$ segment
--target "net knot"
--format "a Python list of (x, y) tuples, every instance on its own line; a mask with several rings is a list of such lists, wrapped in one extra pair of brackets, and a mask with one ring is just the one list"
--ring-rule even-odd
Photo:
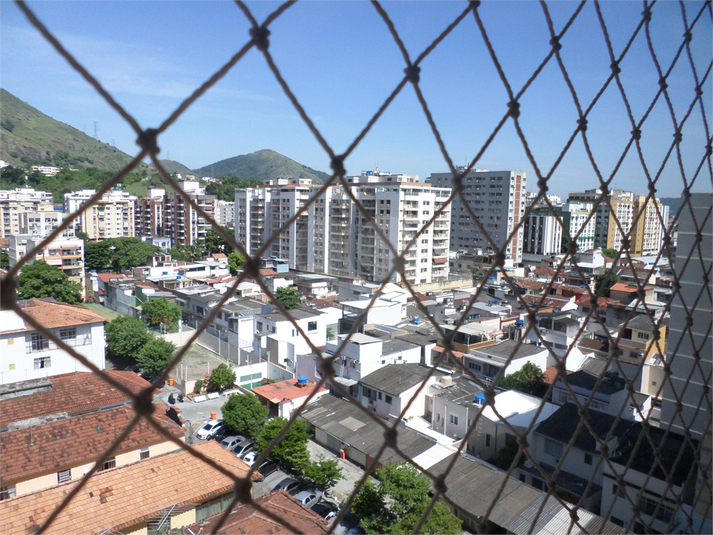
[(677, 130), (673, 135), (675, 143), (678, 144), (682, 141), (682, 132), (679, 130)]
[(648, 189), (651, 194), (655, 195), (656, 191), (657, 191), (654, 183), (652, 182), (651, 181), (648, 185)]
[(456, 194), (464, 192), (463, 177), (464, 176), (459, 174), (452, 179), (452, 182), (453, 190)]
[(331, 168), (337, 177), (342, 177), (346, 174), (346, 170), (344, 166), (344, 155), (334, 156), (330, 164), (330, 168)]
[(246, 504), (252, 503), (252, 481), (248, 478), (242, 479), (242, 478), (235, 482), (234, 493), (238, 499), (241, 504)]
[(265, 27), (259, 26), (261, 27), (252, 27), (249, 31), (250, 36), (252, 37), (252, 41), (255, 45), (260, 51), (265, 52), (269, 47), (269, 37), (271, 32)]
[(543, 192), (541, 193), (546, 193), (548, 190), (547, 178), (543, 177), (539, 179), (537, 184), (538, 186), (539, 191)]
[(136, 413), (147, 417), (154, 413), (153, 396), (153, 392), (156, 388), (152, 383), (152, 385), (142, 390), (135, 399), (133, 405), (135, 414)]
[(471, 0), (470, 3), (471, 8), (473, 9), (477, 9), (480, 7), (481, 3), (481, 1), (479, 0)]
[(626, 250), (630, 248), (630, 242), (629, 238), (625, 236), (625, 237), (622, 238), (622, 249), (620, 250)]
[(447, 484), (446, 486), (445, 480), (446, 474), (441, 474), (433, 483), (434, 490), (442, 495), (447, 493), (448, 489)]
[(652, 14), (651, 9), (650, 7), (646, 7), (644, 11), (642, 12), (643, 18), (642, 20), (647, 23), (651, 21)]
[(403, 272), (405, 268), (405, 262), (403, 257), (399, 256), (394, 258), (394, 263), (395, 269), (399, 272)]
[(416, 65), (412, 65), (403, 70), (404, 71), (408, 80), (413, 84), (418, 84), (420, 80), (420, 67)]
[(701, 86), (697, 86), (695, 89), (695, 92), (697, 97), (701, 97), (703, 93)]
[(586, 118), (581, 118), (577, 120), (578, 128), (580, 131), (585, 132), (587, 131), (588, 121)]
[(706, 156), (711, 156), (711, 155), (713, 152), (713, 146), (710, 144), (709, 144), (705, 146), (706, 152)]
[(634, 140), (640, 140), (641, 136), (641, 131), (639, 128), (635, 128), (635, 129), (631, 131), (632, 136)]
[(327, 359), (323, 357), (320, 357), (319, 369), (321, 376), (334, 377), (335, 374), (334, 363), (333, 364), (334, 359), (332, 358)]
[(12, 310), (17, 303), (17, 297), (16, 293), (17, 285), (17, 278), (8, 276), (0, 280), (0, 310)]
[(555, 52), (561, 50), (562, 46), (559, 39), (559, 36), (555, 36), (550, 40), (550, 44)]
[(684, 38), (684, 44), (687, 44), (691, 42), (692, 38), (692, 33), (689, 31), (687, 31), (683, 34)]
[(663, 77), (661, 77), (658, 82), (659, 86), (660, 84), (661, 89), (666, 90), (668, 87), (668, 85), (665, 78)]
[(493, 260), (493, 264), (497, 267), (503, 267), (505, 263), (506, 258), (504, 253), (500, 251), (499, 252), (495, 254)]
[(384, 431), (384, 442), (386, 446), (395, 449), (397, 446), (397, 437), (398, 435), (397, 430), (391, 427)]
[(571, 520), (575, 523), (577, 523), (579, 520), (579, 516), (575, 507), (571, 511), (570, 509), (570, 514)]
[(248, 257), (241, 266), (242, 269), (245, 273), (248, 278), (252, 278), (258, 280), (260, 277), (260, 261), (259, 257)]
[(568, 244), (567, 245), (567, 251), (569, 255), (574, 256), (576, 253), (578, 249), (578, 245), (576, 240), (570, 240)]
[(520, 114), (520, 106), (519, 102), (515, 101), (509, 101), (508, 106), (509, 110), (507, 115), (513, 118), (518, 118)]
[(150, 128), (145, 130), (138, 136), (136, 141), (137, 145), (150, 154), (155, 156), (160, 153), (160, 148), (157, 141), (158, 133), (157, 129)]
[(617, 61), (614, 61), (610, 66), (611, 70), (614, 75), (618, 75), (621, 71), (621, 69)]

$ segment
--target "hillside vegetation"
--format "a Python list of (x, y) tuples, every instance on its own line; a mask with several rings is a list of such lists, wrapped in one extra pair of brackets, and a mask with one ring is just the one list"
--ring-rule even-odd
[[(0, 157), (15, 167), (28, 167), (32, 165), (50, 165), (60, 167), (70, 167), (78, 169), (93, 167), (103, 171), (118, 171), (131, 161), (131, 156), (107, 144), (101, 142), (68, 125), (55, 120), (19, 99), (4, 89), (0, 89)], [(141, 163), (137, 170), (149, 170), (148, 165)]]

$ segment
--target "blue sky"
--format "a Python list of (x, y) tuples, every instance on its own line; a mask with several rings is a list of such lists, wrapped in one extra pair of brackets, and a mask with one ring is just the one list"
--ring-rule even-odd
[[(157, 127), (191, 92), (223, 64), (248, 40), (249, 22), (233, 2), (29, 1), (34, 12), (144, 127)], [(383, 21), (369, 2), (311, 0), (293, 5), (271, 25), (270, 50), (279, 69), (321, 133), (338, 154), (344, 151), (403, 77), (404, 60)], [(265, 148), (273, 149), (314, 169), (329, 171), (329, 159), (277, 84), (261, 53), (254, 49), (160, 138), (161, 158), (171, 158), (193, 168)], [(484, 44), (472, 13), (421, 64), (421, 89), (452, 160), (460, 166), (474, 157), (507, 109), (508, 96)], [(48, 115), (93, 135), (95, 121), (99, 139), (129, 153), (137, 153), (133, 131), (42, 39), (12, 2), (0, 2), (1, 86)], [(449, 170), (411, 86), (406, 87), (346, 162), (349, 175), (372, 168), (422, 176)], [(535, 1), (484, 2), (479, 11), (500, 63), (516, 93), (548, 53), (550, 37), (541, 5)], [(521, 125), (540, 170), (547, 174), (576, 126), (576, 109), (554, 57), (521, 99)], [(589, 3), (562, 40), (562, 57), (583, 107), (587, 107), (608, 76), (610, 61), (594, 5)], [(413, 59), (468, 5), (464, 2), (387, 1), (383, 4)], [(608, 179), (632, 132), (619, 89), (612, 83), (589, 116), (588, 137), (597, 166)], [(637, 122), (658, 91), (658, 76), (642, 31), (621, 66), (621, 80)], [(535, 190), (537, 179), (512, 122), (508, 121), (476, 165), (489, 170), (512, 169), (527, 171), (530, 192)], [(684, 31), (679, 3), (658, 2), (652, 11), (651, 40), (664, 70), (669, 68)], [(550, 191), (559, 194), (598, 186), (595, 173), (579, 136), (550, 179)], [(658, 173), (674, 132), (666, 101), (661, 97), (642, 128), (642, 153), (651, 174)], [(602, 2), (601, 6), (616, 55), (620, 53), (641, 18), (642, 2)], [(684, 126), (681, 161), (687, 177), (692, 177), (699, 164), (707, 141), (700, 107), (696, 107)], [(684, 116), (694, 97), (694, 81), (688, 58), (684, 54), (668, 78), (669, 94), (678, 121)], [(694, 30), (691, 51), (699, 76), (705, 75), (712, 59), (711, 15), (707, 11)], [(612, 185), (646, 194), (646, 178), (637, 153), (632, 149), (622, 164)], [(680, 196), (683, 182), (675, 155), (660, 173), (658, 196)], [(559, 32), (579, 4), (570, 1), (548, 3), (555, 30)], [(270, 1), (247, 4), (260, 22), (279, 5)], [(705, 114), (711, 125), (711, 72), (704, 86)], [(711, 176), (705, 168), (694, 190), (711, 191)], [(702, 2), (685, 2), (689, 23), (701, 8)]]

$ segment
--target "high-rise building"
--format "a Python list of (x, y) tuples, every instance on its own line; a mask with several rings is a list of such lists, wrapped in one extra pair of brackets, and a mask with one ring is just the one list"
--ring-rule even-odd
[(527, 254), (546, 255), (553, 255), (560, 254), (562, 249), (562, 228), (553, 214), (545, 210), (532, 210), (524, 222), (523, 243), (523, 252)]
[(138, 237), (158, 237), (163, 236), (164, 214), (164, 202), (165, 190), (161, 188), (148, 188), (146, 197), (138, 198), (135, 204), (135, 235)]
[[(494, 247), (466, 210), (459, 196), (455, 198), (452, 207), (450, 248), (454, 250), (471, 251), (479, 249), (487, 253), (495, 253), (495, 248), (500, 249), (505, 245), (506, 265), (512, 265), (521, 262), (523, 249), (523, 230), (522, 226), (509, 238), (524, 214), (526, 195), (526, 173), (517, 171), (498, 171), (472, 170), (463, 178), (464, 194), (466, 202), (494, 243)], [(453, 178), (451, 173), (433, 173), (430, 178), (431, 185), (441, 188), (451, 188)]]
[[(72, 227), (75, 233), (80, 231), (85, 233), (93, 240), (100, 240), (110, 238), (135, 237), (135, 202), (137, 197), (121, 190), (111, 190), (95, 203), (89, 206), (75, 219)], [(97, 191), (86, 189), (79, 191), (64, 194), (64, 208), (66, 217), (77, 210), (89, 200)]]
[[(267, 185), (262, 187), (237, 189), (235, 199), (235, 238), (253, 255), (274, 235), (274, 241), (264, 254), (287, 260), (293, 268), (380, 281), (385, 280), (395, 256), (374, 229), (378, 227), (400, 255), (420, 229), (448, 199), (451, 190), (416, 182), (410, 177), (373, 171), (363, 173), (358, 177), (347, 177), (352, 185), (350, 191), (364, 208), (366, 214), (361, 212), (341, 185), (330, 187), (317, 198), (304, 213), (296, 217), (286, 229), (280, 231), (316, 193), (319, 188), (303, 182), (298, 183)], [(448, 248), (450, 229), (450, 211), (447, 207), (422, 234), (406, 255), (405, 276), (410, 283), (419, 284), (448, 279)], [(398, 283), (401, 277), (396, 273), (388, 279)]]
[(62, 213), (54, 210), (53, 197), (50, 192), (36, 191), (31, 188), (17, 188), (13, 190), (0, 190), (0, 238), (8, 237), (12, 235), (23, 234), (30, 234), (40, 236), (46, 236), (60, 224), (62, 219)]
[[(592, 204), (588, 203), (581, 203), (567, 202), (554, 212), (561, 218), (563, 226), (568, 231), (571, 238), (576, 238), (577, 244), (577, 250), (581, 252), (593, 250), (595, 245), (596, 217), (589, 217), (592, 210)], [(566, 234), (563, 233), (562, 241), (565, 247), (567, 239)]]
[(218, 225), (223, 226), (233, 227), (235, 221), (234, 202), (232, 202), (217, 200), (215, 207), (215, 220)]
[[(668, 222), (668, 207), (661, 204), (659, 199), (647, 200), (645, 196), (621, 190), (611, 190), (608, 196), (609, 204), (605, 202), (600, 202), (596, 209), (595, 238), (595, 247), (610, 248), (618, 251), (622, 249), (625, 235), (629, 235), (629, 244), (628, 249), (632, 256), (656, 255), (660, 251), (665, 229)], [(569, 193), (569, 201), (595, 204), (602, 194), (601, 189), (594, 189), (579, 193)]]

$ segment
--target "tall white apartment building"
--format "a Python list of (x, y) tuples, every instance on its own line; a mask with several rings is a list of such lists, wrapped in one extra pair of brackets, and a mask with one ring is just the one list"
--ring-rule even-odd
[(548, 255), (555, 255), (560, 253), (562, 248), (562, 228), (553, 214), (548, 211), (542, 210), (533, 210), (525, 220), (524, 225), (523, 252), (527, 254)]
[(18, 234), (31, 234), (41, 236), (47, 235), (59, 225), (62, 219), (62, 213), (54, 210), (53, 197), (50, 192), (36, 191), (31, 188), (17, 188), (13, 190), (0, 190), (0, 238)]
[[(395, 257), (374, 229), (378, 227), (400, 255), (420, 229), (448, 199), (451, 190), (404, 180), (405, 176), (382, 173), (376, 171), (352, 178), (351, 192), (366, 210), (362, 213), (341, 185), (328, 188), (282, 232), (278, 232), (308, 201), (320, 189), (316, 186), (295, 183), (236, 190), (235, 205), (235, 239), (254, 255), (273, 234), (275, 240), (264, 254), (287, 260), (293, 268), (380, 281), (386, 279)], [(410, 283), (419, 284), (448, 279), (448, 248), (450, 233), (450, 209), (446, 208), (409, 249), (406, 255), (405, 276)], [(400, 282), (400, 276), (395, 274), (388, 278), (393, 282)]]
[[(577, 244), (577, 250), (581, 252), (593, 250), (595, 246), (596, 216), (589, 217), (593, 208), (591, 203), (579, 203), (569, 202), (564, 204), (561, 208), (557, 209), (556, 213), (561, 219), (565, 229), (569, 232), (569, 237), (576, 238)], [(563, 233), (563, 244), (566, 240), (566, 236)]]
[[(75, 218), (73, 226), (75, 233), (80, 231), (86, 233), (90, 239), (96, 239), (100, 240), (110, 238), (135, 237), (135, 203), (137, 197), (119, 190), (110, 190), (99, 201), (89, 207), (79, 216)], [(80, 191), (64, 194), (64, 209), (67, 216), (77, 210), (94, 195), (97, 191), (84, 189)]]
[(221, 226), (228, 226), (232, 227), (234, 225), (235, 217), (234, 202), (232, 202), (217, 200), (215, 204), (215, 212), (214, 217), (217, 223)]
[[(523, 227), (519, 228), (508, 242), (510, 235), (519, 223), (524, 214), (526, 197), (526, 173), (518, 171), (499, 171), (471, 170), (463, 179), (465, 201), (499, 250), (506, 244), (506, 265), (513, 265), (522, 261), (523, 243)], [(452, 207), (450, 249), (470, 252), (480, 249), (488, 253), (494, 253), (495, 249), (473, 220), (459, 197), (455, 197)], [(437, 188), (452, 187), (452, 173), (433, 173), (430, 178), (431, 184)]]

